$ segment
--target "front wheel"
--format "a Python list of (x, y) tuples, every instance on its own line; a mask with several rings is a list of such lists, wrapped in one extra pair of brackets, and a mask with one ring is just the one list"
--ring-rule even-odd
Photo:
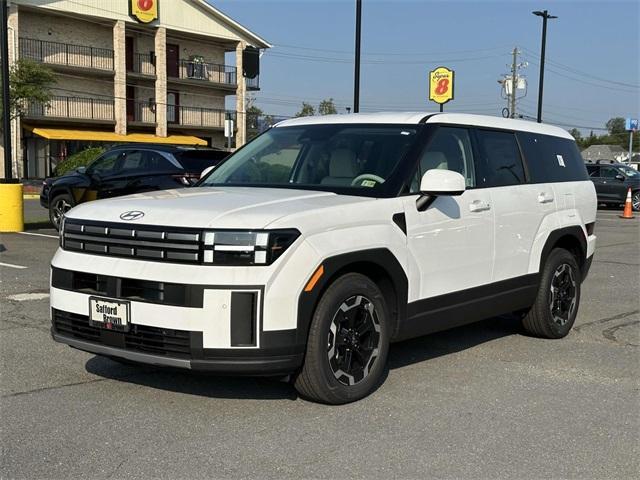
[(62, 219), (65, 213), (73, 207), (73, 201), (70, 195), (66, 193), (54, 196), (49, 206), (49, 217), (51, 222), (56, 230), (59, 230)]
[(632, 193), (632, 209), (635, 211), (640, 211), (640, 190), (639, 190)]
[(378, 286), (366, 276), (355, 273), (349, 273), (340, 277), (332, 283), (321, 297), (311, 322), (304, 365), (295, 380), (295, 387), (302, 396), (315, 401), (330, 404), (342, 404), (358, 400), (368, 395), (379, 385), (385, 371), (389, 344), (389, 320), (384, 298)]
[(539, 290), (534, 304), (524, 318), (523, 325), (526, 331), (538, 337), (555, 339), (564, 337), (568, 334), (576, 319), (579, 304), (581, 289), (581, 274), (575, 257), (567, 250), (560, 248), (552, 250), (542, 270), (540, 281)]

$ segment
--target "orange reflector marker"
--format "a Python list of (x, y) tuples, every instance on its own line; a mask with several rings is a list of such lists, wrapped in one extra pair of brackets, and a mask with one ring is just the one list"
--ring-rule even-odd
[(312, 291), (316, 284), (323, 274), (324, 273), (324, 269), (323, 265), (320, 265), (314, 273), (305, 287), (304, 292), (308, 292)]

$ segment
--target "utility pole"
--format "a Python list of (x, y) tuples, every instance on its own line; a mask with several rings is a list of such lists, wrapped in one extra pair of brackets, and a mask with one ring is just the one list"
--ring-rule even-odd
[(8, 25), (7, 4), (7, 0), (0, 0), (0, 55), (2, 58), (2, 68), (1, 72), (2, 78), (2, 108), (4, 159), (5, 182), (10, 182), (12, 179), (12, 155), (10, 114), (9, 73), (8, 42)]
[(354, 96), (353, 109), (354, 113), (359, 113), (359, 100), (360, 66), (360, 55), (361, 33), (361, 13), (362, 9), (361, 0), (356, 0), (356, 22), (355, 45), (355, 57), (354, 80)]
[(543, 94), (544, 72), (546, 41), (547, 23), (548, 19), (555, 19), (559, 17), (550, 15), (547, 10), (542, 11), (536, 11), (532, 12), (534, 15), (542, 17), (543, 21), (542, 32), (542, 41), (541, 46), (540, 65), (539, 88), (538, 100), (537, 119), (538, 124), (542, 122), (542, 108)]
[(511, 81), (510, 109), (510, 118), (516, 118), (516, 90), (518, 79), (517, 71), (518, 69), (517, 61), (518, 51), (517, 47), (515, 47), (512, 53), (513, 56), (511, 74), (512, 72)]

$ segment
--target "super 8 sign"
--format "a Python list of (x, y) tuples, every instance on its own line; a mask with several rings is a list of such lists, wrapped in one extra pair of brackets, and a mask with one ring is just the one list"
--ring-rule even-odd
[(158, 0), (129, 0), (129, 5), (130, 15), (140, 22), (147, 23), (154, 21), (158, 18)]
[(454, 98), (454, 78), (455, 72), (445, 67), (439, 67), (429, 72), (429, 100), (433, 101), (439, 104), (443, 104), (446, 103)]

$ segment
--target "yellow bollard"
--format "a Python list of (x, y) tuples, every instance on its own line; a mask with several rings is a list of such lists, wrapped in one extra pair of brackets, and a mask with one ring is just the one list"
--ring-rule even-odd
[(0, 183), (0, 232), (18, 232), (24, 230), (24, 214), (23, 191), (23, 185), (18, 183)]

